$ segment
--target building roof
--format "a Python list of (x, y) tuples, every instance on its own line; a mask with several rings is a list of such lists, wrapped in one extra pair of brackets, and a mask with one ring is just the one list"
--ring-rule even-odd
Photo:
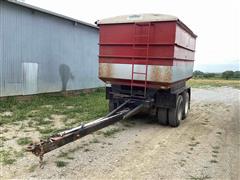
[(84, 25), (98, 29), (98, 27), (90, 23), (83, 22), (83, 21), (72, 18), (64, 15), (60, 14), (44, 9), (28, 4), (14, 0), (4, 0), (7, 2), (11, 3), (24, 7), (37, 11), (51, 15), (64, 19), (68, 20)]
[(179, 19), (176, 17), (171, 15), (161, 14), (134, 14), (132, 15), (117, 16), (115, 17), (109, 18), (98, 21), (97, 24), (108, 24), (125, 23), (144, 22), (145, 22), (170, 21), (176, 21)]

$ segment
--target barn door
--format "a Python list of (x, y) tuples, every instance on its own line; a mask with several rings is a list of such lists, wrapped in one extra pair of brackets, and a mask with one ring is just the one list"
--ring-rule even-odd
[(36, 94), (38, 89), (37, 87), (38, 81), (38, 64), (36, 63), (23, 63), (23, 81), (24, 79), (23, 88), (23, 94), (25, 95), (32, 94)]

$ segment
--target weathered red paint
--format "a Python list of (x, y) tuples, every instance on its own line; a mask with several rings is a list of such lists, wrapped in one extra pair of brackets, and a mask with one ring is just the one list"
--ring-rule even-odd
[[(195, 43), (196, 35), (193, 34), (189, 28), (180, 21), (176, 19), (176, 21), (147, 22), (145, 23), (150, 23), (149, 36), (144, 35), (148, 32), (147, 26), (142, 26), (137, 23), (127, 23), (105, 24), (99, 24), (100, 34), (100, 40), (99, 44), (100, 48), (99, 59), (99, 63), (129, 64), (146, 64), (146, 58), (148, 65), (174, 66), (183, 63), (193, 63), (194, 59), (195, 47)], [(129, 85), (129, 81), (118, 79), (108, 79), (100, 77), (103, 81), (108, 81), (114, 84), (122, 84)], [(161, 83), (158, 83), (153, 86), (167, 86), (167, 84)], [(148, 84), (152, 86), (153, 82)], [(149, 38), (147, 43), (147, 39), (145, 38)]]
[[(144, 64), (144, 59), (139, 59), (141, 58), (136, 59), (126, 58), (123, 57), (119, 58), (114, 57), (110, 58), (105, 58), (99, 57), (99, 62), (102, 63), (106, 63), (123, 64), (133, 64), (131, 63), (138, 64)], [(148, 65), (153, 65), (170, 66), (174, 66), (172, 65), (179, 63), (177, 64), (184, 63), (191, 63), (195, 60), (178, 59), (168, 59), (164, 58), (162, 59), (157, 59), (159, 60), (152, 59), (148, 60)]]

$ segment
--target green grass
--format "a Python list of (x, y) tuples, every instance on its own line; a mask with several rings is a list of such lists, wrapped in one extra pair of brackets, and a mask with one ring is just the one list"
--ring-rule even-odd
[(97, 138), (95, 138), (93, 139), (88, 143), (100, 143), (100, 142)]
[(211, 162), (209, 163), (218, 163), (218, 161), (214, 159), (209, 161)]
[[(13, 97), (10, 97), (4, 100), (0, 100), (0, 121), (0, 125), (8, 125), (19, 126), (19, 129), (24, 132), (31, 131), (34, 129), (39, 132), (41, 138), (46, 138), (54, 134), (78, 125), (103, 116), (107, 114), (108, 110), (108, 103), (105, 97), (105, 91), (102, 89), (98, 89), (97, 91), (90, 93), (82, 93), (76, 96), (63, 96), (41, 95), (34, 96), (31, 100), (25, 100), (20, 101)], [(24, 155), (24, 152), (22, 151), (17, 152), (11, 149), (7, 150), (0, 150), (0, 163), (3, 165), (8, 165), (13, 164), (16, 160)], [(74, 149), (70, 149), (67, 153), (61, 153), (58, 157), (69, 160), (74, 158), (70, 154), (84, 147), (78, 147)], [(22, 146), (28, 144), (32, 142), (30, 137), (19, 137), (15, 136), (17, 144)], [(54, 126), (54, 121), (52, 115), (63, 115), (63, 118), (59, 119), (61, 124), (62, 124), (61, 128)], [(67, 165), (67, 162), (61, 161), (57, 161), (55, 162), (58, 167), (62, 167)], [(10, 112), (13, 114), (10, 116), (1, 116), (2, 112)], [(3, 136), (0, 139), (1, 144), (4, 145), (3, 142), (10, 140)], [(33, 166), (35, 167), (30, 167), (29, 171), (33, 171), (37, 167)], [(92, 143), (98, 143), (98, 139), (93, 139)], [(7, 132), (6, 127), (2, 132)]]
[(235, 88), (240, 89), (240, 81), (238, 80), (232, 80), (216, 79), (192, 79), (188, 81), (188, 85), (195, 88), (199, 88), (214, 87), (218, 87), (227, 86)]
[(218, 154), (220, 152), (216, 150), (211, 151), (216, 154)]
[(87, 152), (91, 151), (89, 150), (91, 149), (86, 148), (82, 151)]
[[(60, 151), (60, 154), (56, 157), (61, 158), (67, 159), (71, 160), (75, 158), (72, 156), (76, 151), (77, 151), (83, 148), (82, 146), (77, 146), (77, 147), (70, 149), (67, 150), (69, 151)], [(89, 144), (84, 145), (86, 146)]]
[(30, 173), (35, 171), (36, 169), (39, 165), (35, 164), (33, 165), (31, 165), (28, 170), (29, 173), (30, 171)]
[[(74, 148), (68, 150), (69, 153), (74, 153), (80, 149), (84, 148), (82, 146), (78, 146)], [(89, 145), (87, 144), (88, 145), (83, 145), (85, 146)]]
[[(206, 174), (205, 170), (202, 170), (200, 175), (193, 175), (195, 176), (191, 175), (190, 174), (190, 179), (195, 180), (204, 180), (213, 178), (211, 177), (210, 176)], [(207, 169), (205, 168), (209, 168), (205, 166), (204, 168)]]
[(18, 158), (22, 158), (24, 155), (25, 150), (23, 149), (19, 151), (14, 150), (12, 149), (14, 148), (10, 147), (6, 150), (7, 149), (0, 150), (0, 163), (3, 165), (10, 165), (14, 163)]
[(61, 152), (58, 156), (58, 157), (63, 158), (64, 158), (68, 157), (69, 153), (65, 152)]
[(216, 154), (212, 154), (213, 159), (214, 158), (217, 158), (217, 155)]
[(57, 156), (60, 158), (71, 159), (71, 160), (75, 158), (71, 156), (70, 157), (70, 152), (62, 152)]
[[(0, 125), (7, 124), (17, 124), (24, 120), (30, 120), (26, 126), (36, 128), (42, 134), (49, 134), (50, 132), (57, 131), (54, 127), (53, 121), (50, 121), (51, 115), (55, 114), (59, 115), (63, 115), (67, 117), (62, 120), (66, 127), (65, 129), (75, 126), (83, 122), (86, 122), (96, 118), (104, 116), (108, 111), (108, 104), (105, 98), (105, 91), (102, 89), (98, 89), (97, 91), (90, 93), (82, 93), (76, 96), (60, 96), (44, 95), (40, 95), (34, 96), (31, 100), (19, 101), (14, 97), (10, 97), (5, 100), (0, 100), (0, 114), (7, 111), (13, 113), (13, 115), (8, 117), (0, 117)], [(74, 119), (74, 121), (68, 121), (68, 119)], [(71, 106), (71, 108), (67, 107)]]
[(69, 162), (61, 161), (55, 161), (56, 166), (59, 167), (65, 167), (68, 163)]
[(4, 165), (9, 165), (13, 164), (16, 160), (17, 159), (13, 158), (13, 156), (11, 152), (9, 151), (4, 150), (0, 150), (0, 162)]
[(66, 130), (70, 128), (70, 127), (67, 126), (63, 128), (56, 128), (48, 126), (40, 126), (36, 127), (36, 130), (40, 132), (41, 134), (41, 138), (44, 139), (45, 139), (51, 136)]
[[(75, 158), (71, 156), (71, 153), (75, 153), (70, 151), (66, 152), (61, 151), (61, 153), (56, 157), (68, 159), (73, 159)], [(78, 147), (78, 149), (79, 149), (79, 148)]]
[(127, 120), (123, 120), (120, 122), (124, 125), (122, 126), (129, 127), (133, 127), (135, 124), (135, 122), (128, 119)]
[(9, 139), (3, 136), (0, 137), (1, 142), (8, 141)]
[(212, 148), (216, 150), (220, 149), (220, 147), (218, 146), (213, 146)]
[(189, 146), (195, 147), (196, 146), (201, 143), (199, 142), (193, 142), (195, 143), (190, 143)]
[(202, 180), (211, 179), (211, 177), (207, 175), (202, 175), (198, 177), (194, 176), (190, 176), (190, 179), (193, 180)]
[(121, 131), (122, 130), (124, 129), (117, 128), (113, 128), (108, 130), (107, 130), (103, 132), (104, 137), (110, 137), (114, 135), (116, 133)]
[(31, 143), (32, 141), (30, 137), (21, 137), (23, 138), (19, 138), (17, 141), (17, 144), (22, 145), (26, 145)]

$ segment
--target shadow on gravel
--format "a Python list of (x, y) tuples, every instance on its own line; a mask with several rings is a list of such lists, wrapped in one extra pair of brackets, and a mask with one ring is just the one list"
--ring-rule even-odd
[(163, 126), (159, 125), (155, 117), (150, 115), (146, 113), (143, 113), (136, 115), (129, 119), (124, 120), (120, 121), (124, 126), (129, 127), (133, 127), (137, 128), (142, 127), (150, 127), (154, 126), (154, 127), (158, 126), (161, 127), (165, 127), (167, 126)]

